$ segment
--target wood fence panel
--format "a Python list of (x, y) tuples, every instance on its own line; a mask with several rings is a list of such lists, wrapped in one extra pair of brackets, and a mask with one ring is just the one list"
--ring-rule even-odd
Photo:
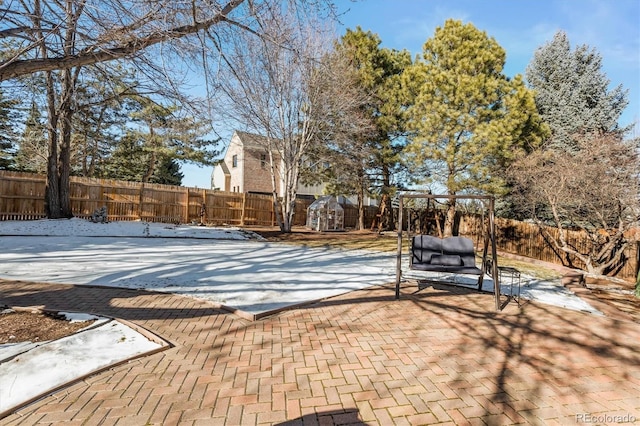
[(121, 221), (129, 221), (140, 220), (140, 193), (142, 185), (140, 183), (128, 182), (118, 182), (117, 186), (108, 181), (104, 181), (102, 187), (101, 206), (106, 206), (108, 211), (108, 216), (110, 220)]
[(72, 212), (74, 216), (82, 218), (89, 218), (95, 211), (103, 206), (103, 186), (98, 180), (83, 180), (71, 179), (70, 188), (70, 199), (72, 208)]
[[(496, 218), (496, 242), (498, 250), (560, 265), (584, 268), (584, 264), (578, 259), (573, 256), (569, 257), (563, 252), (557, 250), (544, 236), (538, 225), (501, 218)], [(635, 280), (638, 272), (638, 244), (625, 249), (625, 256), (627, 260), (615, 276), (624, 279)], [(461, 235), (472, 236), (477, 242), (477, 247), (481, 247), (480, 245), (482, 230), (481, 226), (482, 220), (480, 216), (466, 215), (461, 218)], [(590, 249), (591, 244), (586, 233), (579, 231), (567, 231), (568, 242), (576, 247), (584, 253)], [(559, 231), (553, 227), (545, 229), (556, 239)]]
[(149, 222), (178, 223), (187, 223), (188, 195), (186, 188), (167, 185), (153, 184), (145, 183), (141, 189), (140, 214), (140, 219)]
[(355, 228), (358, 223), (358, 210), (355, 206), (347, 205), (343, 206), (344, 214), (344, 228)]
[[(351, 205), (343, 206), (344, 210), (344, 226), (347, 228), (356, 228), (358, 224), (359, 218), (359, 212), (357, 206)], [(378, 211), (378, 207), (370, 206), (364, 206), (364, 228), (369, 230)]]
[(275, 225), (275, 217), (273, 213), (273, 196), (257, 194), (248, 194), (244, 200), (245, 204), (244, 209), (244, 225), (273, 226)]
[[(186, 215), (186, 223), (201, 223), (207, 224), (206, 203), (206, 199), (209, 195), (207, 190), (195, 188), (185, 188), (187, 192), (187, 201), (188, 203)], [(204, 211), (202, 210), (204, 205)]]
[(239, 193), (216, 191), (207, 192), (206, 206), (207, 218), (207, 223), (215, 225), (221, 225), (225, 224), (232, 225), (240, 225), (242, 219), (241, 217), (243, 196)]
[(305, 226), (306, 224), (307, 211), (308, 207), (312, 204), (314, 200), (298, 199), (296, 201), (293, 224), (296, 226)]
[(1, 177), (7, 177), (4, 179), (0, 179), (0, 220), (30, 220), (44, 218), (45, 214), (44, 197), (46, 181), (44, 176), (15, 172), (9, 172), (3, 171)]

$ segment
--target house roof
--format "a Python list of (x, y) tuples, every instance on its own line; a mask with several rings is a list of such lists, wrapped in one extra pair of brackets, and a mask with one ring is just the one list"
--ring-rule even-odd
[(241, 141), (245, 148), (260, 148), (265, 149), (270, 145), (269, 138), (264, 136), (236, 130), (235, 132)]

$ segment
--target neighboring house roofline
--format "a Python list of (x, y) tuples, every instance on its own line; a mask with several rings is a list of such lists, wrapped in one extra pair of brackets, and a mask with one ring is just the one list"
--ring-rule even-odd
[(226, 163), (222, 160), (221, 160), (216, 164), (220, 166), (225, 176), (230, 176), (230, 171)]
[[(234, 130), (234, 131), (228, 145), (225, 147), (223, 158), (217, 161), (223, 162), (227, 155), (227, 153), (234, 139), (234, 136), (237, 136), (239, 141), (245, 149), (249, 149), (253, 150), (257, 149), (261, 149), (267, 152), (268, 150), (267, 148), (269, 144), (269, 138), (264, 136), (248, 132), (238, 130)], [(277, 150), (272, 148), (271, 152), (275, 157), (279, 157)]]
[[(252, 149), (262, 149), (268, 152), (268, 147), (270, 147), (276, 139), (274, 138), (269, 138), (265, 136), (242, 131), (237, 130), (233, 132), (238, 136), (238, 137), (245, 148)], [(274, 153), (277, 151), (271, 147), (271, 151)]]

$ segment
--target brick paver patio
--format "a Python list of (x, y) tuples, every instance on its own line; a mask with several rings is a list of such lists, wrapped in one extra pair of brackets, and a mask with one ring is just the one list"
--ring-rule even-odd
[(419, 291), (415, 283), (403, 286), (401, 300), (395, 301), (393, 286), (358, 291), (252, 322), (188, 297), (123, 289), (0, 281), (0, 304), (90, 312), (132, 321), (173, 343), (171, 349), (112, 368), (59, 391), (1, 420), (0, 425), (74, 424), (81, 425), (158, 425), (351, 424), (360, 425), (475, 424), (479, 425), (613, 423), (623, 420), (640, 422), (640, 325), (620, 318), (600, 317), (535, 303), (510, 304), (500, 313), (492, 312), (493, 296), (446, 285), (434, 285)]

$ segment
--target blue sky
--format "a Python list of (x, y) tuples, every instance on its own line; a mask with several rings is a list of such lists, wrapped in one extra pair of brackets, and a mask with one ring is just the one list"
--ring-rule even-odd
[[(414, 55), (421, 53), (424, 42), (434, 34), (435, 29), (450, 18), (472, 24), (495, 39), (507, 51), (507, 61), (504, 72), (509, 76), (523, 74), (536, 49), (552, 39), (554, 34), (559, 30), (566, 32), (573, 47), (584, 44), (596, 49), (603, 57), (603, 68), (613, 87), (622, 84), (628, 91), (629, 105), (619, 121), (624, 125), (640, 122), (640, 0), (356, 0), (335, 0), (341, 14), (338, 35), (343, 34), (346, 28), (359, 26), (379, 35), (383, 47), (408, 50)], [(182, 167), (185, 174), (182, 185), (208, 188), (211, 169), (193, 167)], [(637, 125), (635, 134), (640, 137), (640, 129)]]

